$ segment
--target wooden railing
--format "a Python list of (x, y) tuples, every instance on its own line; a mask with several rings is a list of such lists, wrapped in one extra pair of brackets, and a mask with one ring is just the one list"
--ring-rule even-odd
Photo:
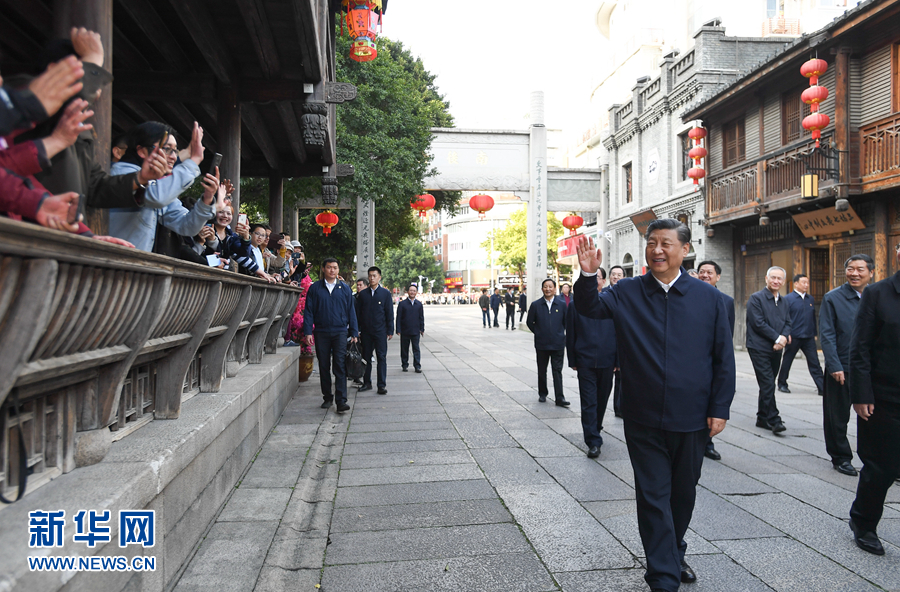
[(860, 129), (860, 157), (861, 175), (863, 183), (872, 182), (887, 176), (897, 175), (900, 171), (900, 113), (896, 113), (891, 116), (868, 125)]
[[(20, 455), (17, 426), (23, 430), (29, 473), (29, 491), (57, 475), (100, 460), (111, 441), (120, 438), (155, 418), (178, 418), (183, 400), (197, 392), (218, 392), (226, 374), (233, 377), (244, 365), (261, 363), (264, 353), (273, 353), (301, 293), (290, 286), (271, 285), (257, 279), (0, 218), (0, 405), (0, 491), (8, 498), (16, 495)], [(20, 413), (11, 402), (19, 400)]]
[(707, 211), (716, 212), (729, 210), (740, 206), (744, 206), (756, 200), (757, 193), (758, 169), (756, 162), (708, 179)]

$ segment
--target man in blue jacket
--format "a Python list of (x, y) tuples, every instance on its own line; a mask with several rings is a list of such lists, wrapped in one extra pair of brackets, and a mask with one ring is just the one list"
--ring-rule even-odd
[(545, 402), (548, 394), (547, 375), (547, 366), (550, 362), (553, 377), (555, 400), (557, 406), (570, 406), (563, 393), (562, 372), (565, 344), (566, 305), (563, 300), (556, 295), (556, 285), (553, 279), (545, 279), (542, 283), (543, 297), (531, 303), (526, 319), (526, 325), (533, 333), (537, 361), (539, 402)]
[(824, 382), (822, 369), (819, 362), (816, 344), (817, 325), (814, 298), (809, 293), (809, 278), (804, 274), (798, 274), (793, 277), (794, 290), (784, 298), (789, 306), (792, 327), (790, 343), (784, 350), (784, 354), (777, 382), (779, 392), (790, 393), (787, 382), (792, 364), (798, 351), (802, 351), (806, 359), (809, 371), (817, 387), (819, 396), (823, 396)]
[(499, 328), (499, 323), (498, 319), (500, 306), (502, 302), (502, 299), (499, 293), (499, 288), (495, 288), (490, 298), (490, 306), (493, 311), (494, 317), (493, 327)]
[(374, 266), (368, 269), (369, 287), (359, 295), (360, 331), (363, 350), (362, 354), (366, 364), (363, 383), (358, 392), (372, 390), (371, 375), (371, 358), (374, 350), (377, 360), (377, 380), (378, 394), (382, 395), (387, 393), (386, 384), (386, 367), (387, 341), (392, 339), (394, 330), (394, 319), (392, 295), (388, 290), (380, 286), (381, 271), (378, 267)]
[[(353, 343), (357, 341), (358, 329), (353, 297), (350, 287), (338, 278), (339, 266), (336, 259), (328, 258), (322, 264), (324, 277), (311, 285), (307, 293), (303, 328), (307, 345), (316, 347), (316, 355), (319, 363), (320, 383), (324, 401), (321, 406), (324, 410), (330, 407), (335, 398), (337, 412), (342, 413), (350, 409), (347, 403), (347, 392), (345, 366), (346, 344), (348, 333)], [(333, 361), (334, 376), (334, 397), (331, 391), (332, 382), (330, 365)]]
[[(612, 388), (613, 373), (616, 357), (615, 329), (612, 320), (597, 320), (580, 315), (574, 305), (568, 305), (566, 313), (566, 346), (569, 366), (577, 372), (581, 405), (581, 418), (584, 440), (588, 448), (587, 457), (596, 459), (600, 454), (603, 441), (601, 434), (605, 411)], [(602, 268), (598, 268), (597, 291), (602, 291), (605, 285), (606, 273)]]
[(751, 295), (747, 304), (746, 325), (746, 345), (755, 373), (759, 387), (758, 408), (756, 426), (767, 429), (778, 435), (786, 429), (777, 409), (775, 397), (775, 380), (781, 363), (782, 351), (790, 342), (792, 330), (791, 317), (788, 304), (778, 293), (786, 278), (786, 272), (782, 267), (773, 266), (766, 271), (766, 288)]
[(724, 429), (735, 391), (735, 366), (732, 339), (724, 303), (716, 289), (689, 277), (681, 265), (690, 248), (690, 228), (674, 219), (653, 220), (647, 227), (645, 257), (649, 272), (642, 276), (622, 279), (610, 290), (597, 294), (596, 275), (603, 256), (590, 239), (582, 237), (576, 248), (582, 273), (574, 288), (574, 302), (579, 314), (592, 318), (614, 320), (618, 358), (623, 384), (620, 410), (624, 420), (624, 432), (635, 479), (638, 524), (647, 562), (645, 579), (653, 591), (675, 592), (681, 583), (696, 582), (696, 575), (683, 559), (687, 547), (684, 537), (691, 520), (706, 442)]
[(819, 318), (819, 332), (822, 349), (825, 359), (825, 379), (823, 403), (823, 422), (825, 445), (835, 470), (843, 474), (854, 477), (859, 474), (852, 464), (853, 454), (847, 435), (847, 426), (850, 419), (851, 405), (849, 379), (851, 337), (863, 291), (872, 279), (875, 266), (871, 257), (864, 254), (850, 256), (845, 263), (846, 283), (828, 292), (823, 298)]
[(416, 299), (417, 287), (414, 283), (407, 288), (408, 298), (398, 303), (396, 319), (396, 333), (400, 335), (400, 352), (402, 371), (408, 373), (410, 343), (412, 346), (414, 371), (421, 374), (421, 358), (419, 342), (425, 330), (423, 305)]

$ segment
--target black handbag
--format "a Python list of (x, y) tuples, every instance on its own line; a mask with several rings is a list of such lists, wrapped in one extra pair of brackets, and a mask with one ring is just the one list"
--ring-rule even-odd
[(345, 360), (345, 368), (346, 374), (350, 379), (357, 380), (361, 379), (364, 375), (366, 362), (364, 361), (356, 343), (350, 343), (347, 349)]

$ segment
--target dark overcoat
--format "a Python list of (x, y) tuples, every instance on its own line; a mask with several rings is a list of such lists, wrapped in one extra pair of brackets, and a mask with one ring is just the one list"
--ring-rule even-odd
[(877, 413), (877, 405), (882, 402), (900, 406), (900, 319), (900, 271), (891, 277), (866, 288), (863, 292), (851, 338), (850, 355), (850, 388), (852, 403), (857, 404), (875, 404)]
[(424, 332), (425, 328), (424, 317), (424, 308), (421, 302), (414, 299), (406, 298), (399, 303), (397, 307), (396, 322), (396, 331), (398, 335), (415, 336)]
[(548, 308), (546, 301), (543, 297), (531, 303), (526, 319), (526, 325), (534, 335), (534, 345), (536, 350), (548, 350), (553, 351), (564, 350), (566, 345), (565, 332), (566, 306), (561, 297), (555, 296), (552, 305)]

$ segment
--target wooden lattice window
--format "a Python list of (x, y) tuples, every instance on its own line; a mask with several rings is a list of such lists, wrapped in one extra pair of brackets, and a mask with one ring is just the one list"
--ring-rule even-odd
[(633, 199), (632, 167), (631, 162), (623, 166), (624, 191), (625, 199), (625, 203), (632, 203)]
[(745, 125), (744, 117), (742, 116), (723, 125), (723, 168), (727, 168), (745, 160), (746, 156)]
[(782, 95), (782, 109), (781, 113), (782, 135), (782, 145), (787, 145), (799, 140), (803, 134), (802, 119), (811, 113), (810, 106), (804, 103), (801, 99), (802, 88)]
[(693, 162), (689, 155), (690, 150), (693, 148), (693, 142), (690, 137), (689, 139), (688, 132), (678, 135), (681, 155), (681, 172), (680, 181), (685, 181), (689, 179), (688, 174), (688, 170), (693, 167)]

